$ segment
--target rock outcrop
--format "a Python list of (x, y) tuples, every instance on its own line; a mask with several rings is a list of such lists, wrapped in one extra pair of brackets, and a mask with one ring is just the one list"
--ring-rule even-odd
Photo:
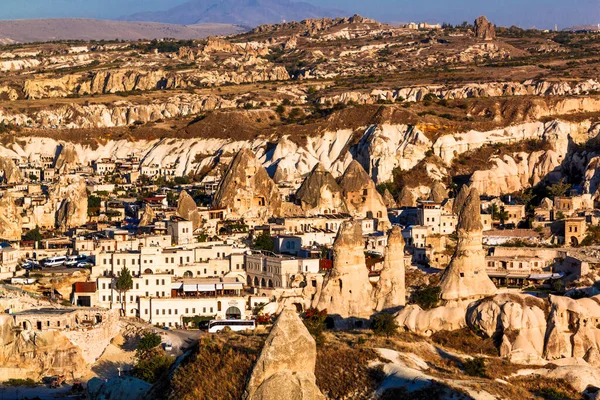
[(243, 399), (248, 400), (324, 400), (325, 398), (316, 385), (315, 369), (317, 353), (315, 341), (295, 311), (285, 308), (277, 319), (266, 341), (263, 349), (253, 369)]
[(323, 214), (348, 213), (348, 209), (342, 193), (342, 190), (330, 172), (325, 169), (321, 163), (318, 163), (305, 179), (296, 194), (296, 201), (308, 216)]
[(179, 217), (183, 218), (192, 222), (193, 228), (194, 230), (202, 225), (202, 219), (200, 214), (198, 211), (198, 207), (195, 201), (189, 194), (186, 190), (181, 191), (178, 199), (177, 208), (176, 212)]
[(398, 207), (415, 207), (416, 205), (417, 197), (412, 190), (411, 191), (408, 187), (404, 186), (401, 190), (399, 195), (398, 197), (398, 201), (397, 203)]
[(456, 196), (453, 201), (452, 209), (452, 213), (460, 217), (460, 215), (464, 207), (464, 205), (470, 192), (470, 188), (466, 185), (463, 185)]
[(22, 232), (22, 219), (21, 214), (13, 198), (8, 193), (0, 198), (0, 240), (15, 241), (20, 241)]
[(339, 230), (333, 246), (333, 268), (325, 278), (320, 296), (315, 307), (320, 310), (327, 309), (329, 315), (335, 319), (336, 326), (348, 326), (352, 321), (369, 319), (373, 311), (372, 298), (372, 287), (369, 281), (369, 275), (366, 266), (364, 251), (364, 242), (362, 234), (362, 225), (360, 221), (348, 221), (343, 223)]
[(416, 304), (410, 304), (395, 315), (398, 326), (409, 332), (426, 336), (430, 336), (436, 332), (445, 331), (452, 331), (461, 329), (467, 326), (465, 316), (466, 310), (466, 306), (448, 307), (438, 307), (428, 310), (424, 310)]
[(20, 171), (13, 160), (9, 158), (5, 157), (0, 157), (0, 182), (6, 184), (11, 184), (21, 182), (22, 178)]
[(213, 207), (227, 210), (228, 217), (234, 218), (265, 219), (272, 216), (280, 216), (282, 205), (281, 197), (277, 187), (253, 152), (247, 149), (242, 149), (237, 154), (228, 167), (217, 189), (213, 203)]
[(492, 338), (496, 339), (500, 345), (500, 356), (509, 358), (512, 362), (539, 362), (543, 355), (546, 332), (546, 302), (533, 296), (518, 294), (500, 294), (484, 300), (468, 311), (467, 320), (470, 326)]
[(145, 207), (141, 218), (138, 225), (141, 226), (146, 226), (151, 225), (154, 221), (156, 217), (156, 214), (152, 208), (153, 207), (146, 206), (148, 207)]
[(487, 40), (492, 40), (496, 38), (496, 33), (494, 25), (490, 22), (489, 22), (485, 16), (479, 16), (474, 22), (475, 36), (480, 39)]
[(74, 146), (70, 143), (66, 145), (61, 147), (60, 152), (57, 157), (54, 166), (57, 174), (62, 174), (70, 172), (70, 170), (77, 167), (79, 163), (79, 158), (76, 150)]
[(442, 183), (438, 181), (435, 181), (431, 189), (431, 191), (429, 199), (430, 200), (437, 203), (440, 203), (449, 196), (446, 189)]
[(51, 213), (55, 210), (55, 225), (59, 230), (64, 231), (84, 225), (87, 221), (88, 215), (88, 200), (86, 183), (84, 178), (79, 175), (62, 175), (56, 185), (52, 186), (45, 209)]
[(387, 208), (373, 181), (360, 164), (354, 159), (347, 168), (340, 180), (339, 184), (349, 212), (354, 216), (360, 218), (375, 218), (377, 221), (377, 230), (386, 231), (390, 225), (387, 213)]
[(457, 227), (458, 239), (456, 249), (448, 267), (444, 272), (440, 283), (441, 291), (441, 298), (447, 302), (459, 302), (465, 300), (472, 300), (496, 294), (496, 288), (486, 273), (485, 262), (485, 253), (482, 246), (482, 233), (483, 227), (481, 221), (479, 192), (475, 189), (471, 189), (459, 215)]
[(600, 323), (600, 295), (589, 298), (577, 299), (577, 300), (566, 297), (550, 295), (550, 315), (548, 319), (546, 342), (544, 352), (544, 357), (549, 360), (567, 357), (575, 357), (584, 358), (598, 367), (599, 365), (597, 355), (600, 349), (600, 331), (597, 327)]
[(396, 208), (397, 204), (393, 196), (390, 191), (386, 188), (384, 192), (382, 197), (385, 205), (388, 208)]
[(388, 237), (387, 246), (384, 253), (384, 264), (377, 286), (374, 291), (375, 311), (389, 311), (396, 310), (400, 307), (405, 305), (406, 301), (404, 251), (404, 241), (400, 227), (396, 225), (392, 229)]

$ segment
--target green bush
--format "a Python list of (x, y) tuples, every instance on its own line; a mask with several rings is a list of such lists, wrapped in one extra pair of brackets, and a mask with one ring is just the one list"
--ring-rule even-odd
[(308, 330), (314, 338), (318, 346), (323, 345), (325, 341), (323, 333), (326, 324), (325, 323), (327, 316), (327, 310), (322, 310), (320, 311), (314, 308), (308, 308), (302, 316), (303, 321)]
[(433, 308), (437, 306), (439, 302), (439, 298), (441, 290), (439, 286), (434, 286), (430, 287), (426, 287), (417, 289), (413, 294), (413, 302), (419, 305), (423, 310), (427, 310)]
[(136, 350), (138, 353), (138, 357), (142, 357), (144, 353), (146, 353), (160, 345), (162, 341), (161, 336), (155, 333), (151, 332), (146, 332), (139, 342)]
[(140, 359), (134, 367), (133, 370), (133, 376), (150, 383), (155, 383), (161, 375), (168, 371), (173, 363), (173, 359), (165, 354), (162, 349), (158, 349), (151, 354), (146, 354), (146, 358)]
[(467, 375), (481, 377), (483, 378), (487, 376), (486, 366), (485, 363), (485, 359), (480, 357), (476, 357), (478, 358), (474, 358), (467, 360), (463, 361), (463, 367), (464, 371)]
[(376, 335), (389, 337), (397, 334), (398, 326), (395, 319), (393, 314), (382, 313), (375, 316), (371, 324), (371, 328)]

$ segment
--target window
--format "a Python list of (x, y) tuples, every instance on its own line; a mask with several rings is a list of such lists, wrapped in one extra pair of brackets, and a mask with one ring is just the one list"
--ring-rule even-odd
[(210, 313), (213, 313), (213, 307), (210, 307)]
[(102, 296), (103, 303), (104, 302), (106, 301), (106, 296)]
[(139, 283), (136, 283), (136, 290), (139, 290)]
[(156, 311), (156, 315), (159, 315), (160, 314), (160, 310), (158, 308)]
[(175, 309), (174, 312), (175, 315), (178, 315), (178, 309)]
[(192, 308), (192, 313), (195, 314), (196, 312), (195, 308)]
[(168, 314), (171, 315), (171, 309), (168, 309)]
[(206, 313), (206, 307), (203, 307), (203, 313)]
[(145, 315), (149, 314), (148, 313), (148, 309), (145, 309), (144, 312)]
[(162, 279), (161, 284), (164, 285), (165, 285), (165, 281), (166, 280)]
[(164, 315), (167, 313), (165, 311), (167, 310), (163, 309), (162, 312), (163, 316)]

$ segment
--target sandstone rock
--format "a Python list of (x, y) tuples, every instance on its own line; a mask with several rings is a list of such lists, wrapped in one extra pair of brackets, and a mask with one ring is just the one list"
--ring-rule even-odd
[(20, 241), (22, 232), (22, 219), (21, 214), (13, 198), (6, 193), (0, 200), (0, 239), (10, 241)]
[(383, 201), (387, 208), (396, 208), (397, 206), (396, 202), (393, 196), (387, 188), (386, 188), (383, 195)]
[(465, 317), (466, 309), (465, 305), (453, 307), (438, 307), (428, 310), (423, 310), (417, 305), (411, 304), (396, 314), (396, 321), (399, 326), (409, 332), (415, 333), (426, 336), (430, 336), (435, 333), (441, 331), (452, 331), (461, 329), (467, 326)]
[(73, 228), (83, 225), (87, 222), (88, 202), (87, 189), (85, 180), (82, 176), (76, 175), (62, 175), (56, 185), (51, 187), (47, 203), (45, 207), (45, 211), (55, 215), (56, 227), (62, 231), (66, 231)]
[(235, 218), (265, 219), (273, 216), (278, 216), (281, 212), (282, 202), (279, 190), (253, 152), (247, 149), (241, 149), (234, 158), (228, 167), (217, 189), (213, 203), (213, 207), (227, 209), (228, 217)]
[(446, 189), (442, 183), (438, 181), (435, 181), (431, 189), (431, 191), (429, 199), (430, 200), (437, 203), (440, 203), (449, 196), (447, 192)]
[(17, 183), (22, 181), (22, 176), (18, 168), (12, 159), (5, 157), (0, 157), (0, 182), (7, 184), (12, 184)]
[(369, 319), (373, 311), (372, 296), (372, 287), (369, 281), (368, 270), (366, 266), (364, 252), (364, 241), (362, 235), (362, 226), (360, 221), (347, 221), (342, 224), (333, 246), (333, 267), (328, 276), (324, 279), (322, 290), (315, 307), (320, 310), (327, 309), (329, 315), (337, 319), (336, 326), (346, 326), (354, 319)]
[(492, 40), (496, 38), (496, 33), (494, 25), (490, 22), (489, 22), (485, 16), (480, 16), (474, 21), (475, 35), (476, 37), (485, 40)]
[(374, 218), (378, 221), (377, 230), (386, 231), (390, 224), (387, 214), (387, 209), (380, 194), (377, 190), (375, 184), (360, 164), (354, 159), (347, 168), (340, 180), (340, 187), (348, 209), (351, 214), (359, 218)]
[(198, 210), (197, 204), (187, 191), (183, 190), (180, 194), (177, 205), (177, 215), (192, 222), (193, 228), (194, 230), (202, 225), (202, 219), (200, 214)]
[(75, 148), (72, 144), (68, 144), (60, 148), (60, 152), (55, 162), (54, 166), (57, 174), (62, 174), (70, 172), (70, 170), (77, 167), (80, 161), (77, 153)]
[(500, 355), (508, 358), (514, 362), (528, 362), (540, 360), (543, 354), (546, 331), (546, 319), (545, 312), (546, 304), (543, 300), (530, 295), (512, 294), (501, 294), (484, 300), (468, 311), (467, 320), (470, 326), (485, 333), (489, 337), (502, 337), (502, 343), (500, 349)]
[(384, 254), (384, 267), (380, 274), (380, 279), (374, 292), (375, 308), (378, 311), (385, 311), (398, 309), (399, 307), (404, 306), (406, 302), (404, 252), (404, 241), (401, 230), (399, 226), (393, 226), (388, 237), (388, 242)]
[(316, 384), (316, 379), (314, 374), (317, 354), (315, 341), (294, 310), (287, 308), (280, 313), (266, 341), (263, 349), (253, 369), (246, 388), (244, 399), (251, 400), (321, 400), (325, 399)]
[(552, 210), (554, 206), (553, 201), (550, 199), (546, 197), (544, 198), (543, 198), (539, 206), (541, 208), (545, 210)]
[(299, 202), (304, 212), (308, 215), (343, 213), (347, 213), (348, 209), (343, 197), (342, 190), (330, 172), (325, 169), (322, 164), (318, 163), (306, 178), (296, 193), (296, 201)]
[(452, 209), (452, 213), (458, 216), (460, 216), (460, 214), (464, 206), (464, 204), (469, 194), (470, 190), (470, 189), (467, 185), (463, 185), (454, 199)]
[(152, 224), (156, 218), (156, 215), (152, 207), (146, 206), (141, 217), (138, 225), (141, 226), (147, 226)]
[(398, 207), (415, 207), (416, 205), (416, 201), (417, 199), (413, 192), (406, 186), (402, 188), (398, 197)]
[(496, 294), (496, 288), (486, 273), (485, 260), (485, 253), (482, 246), (482, 233), (483, 227), (481, 222), (479, 192), (475, 189), (471, 189), (459, 215), (457, 227), (458, 237), (457, 247), (448, 267), (444, 272), (440, 283), (441, 291), (441, 298), (446, 301), (460, 301), (480, 298)]
[(547, 334), (544, 352), (544, 357), (549, 360), (566, 357), (579, 357), (592, 356), (594, 351), (598, 351), (600, 347), (600, 334), (597, 327), (600, 322), (600, 295), (576, 300), (568, 297), (550, 295), (549, 299), (551, 308), (547, 326)]

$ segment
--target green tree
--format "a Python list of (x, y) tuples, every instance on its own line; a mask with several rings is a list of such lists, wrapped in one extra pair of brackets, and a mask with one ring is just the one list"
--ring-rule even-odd
[(139, 341), (136, 350), (136, 356), (139, 358), (144, 358), (145, 354), (160, 345), (162, 341), (161, 336), (155, 333), (147, 331), (142, 337)]
[(393, 314), (382, 313), (375, 316), (371, 324), (371, 328), (376, 335), (380, 336), (384, 336), (388, 337), (393, 336), (397, 333), (398, 327), (397, 323)]
[(273, 239), (267, 231), (263, 232), (255, 238), (254, 245), (253, 244), (254, 249), (259, 250), (270, 251), (274, 251), (274, 246)]
[(161, 350), (152, 353), (149, 357), (139, 360), (133, 369), (133, 375), (137, 378), (150, 383), (155, 383), (164, 373), (168, 371), (173, 363), (173, 359), (166, 354)]
[(414, 292), (412, 296), (414, 303), (418, 304), (422, 309), (427, 310), (433, 308), (437, 306), (439, 302), (439, 298), (441, 291), (440, 287), (436, 286), (432, 286), (430, 287), (420, 288)]
[(133, 288), (133, 281), (132, 276), (128, 268), (124, 266), (121, 270), (116, 282), (116, 289), (120, 294), (122, 298), (124, 306), (123, 312), (126, 317), (126, 293)]
[(487, 377), (487, 373), (486, 368), (485, 359), (480, 357), (476, 357), (478, 358), (474, 358), (467, 360), (463, 361), (463, 366), (464, 370), (467, 375), (476, 376), (484, 378)]
[(35, 243), (39, 243), (42, 239), (42, 235), (40, 231), (39, 226), (36, 225), (35, 229), (30, 230), (22, 236), (22, 240), (25, 241), (34, 241)]
[(547, 187), (548, 193), (550, 198), (553, 199), (558, 196), (562, 196), (571, 188), (570, 184), (564, 182), (564, 179), (559, 182), (555, 184), (551, 185)]

